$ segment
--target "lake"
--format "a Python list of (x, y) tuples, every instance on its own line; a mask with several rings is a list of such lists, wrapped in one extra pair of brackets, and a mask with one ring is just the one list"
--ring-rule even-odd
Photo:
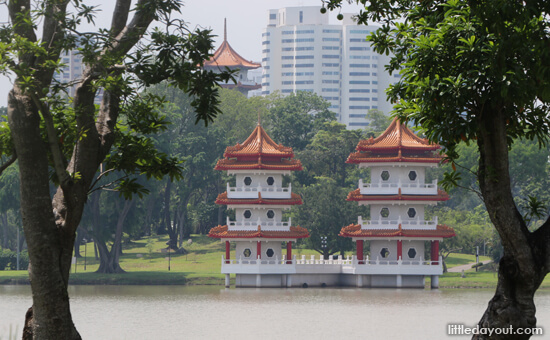
[[(429, 290), (407, 289), (334, 289), (330, 288), (258, 289), (228, 289), (218, 286), (70, 286), (72, 315), (77, 328), (84, 339), (118, 340), (127, 339), (303, 339), (399, 339), (439, 340), (446, 338), (467, 339), (467, 336), (446, 336), (448, 323), (459, 323), (473, 327), (480, 318), (494, 290), (474, 289), (451, 289)], [(12, 335), (16, 327), (19, 340), (25, 313), (31, 303), (30, 286), (0, 286), (0, 340), (8, 339), (11, 325)], [(538, 324), (544, 328), (550, 319), (550, 291), (544, 290), (536, 294)]]

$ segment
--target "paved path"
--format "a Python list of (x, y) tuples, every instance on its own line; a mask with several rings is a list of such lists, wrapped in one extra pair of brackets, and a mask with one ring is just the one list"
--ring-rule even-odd
[[(462, 272), (462, 270), (466, 271), (470, 269), (472, 269), (472, 267), (475, 263), (475, 262), (467, 264), (457, 266), (450, 268), (448, 268), (448, 272)], [(486, 265), (492, 262), (492, 260), (484, 260), (486, 261), (482, 261), (483, 265)]]

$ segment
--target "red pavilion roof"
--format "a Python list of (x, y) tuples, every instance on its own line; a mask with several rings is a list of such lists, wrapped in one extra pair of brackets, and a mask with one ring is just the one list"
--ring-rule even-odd
[(301, 161), (292, 159), (294, 156), (292, 148), (275, 143), (262, 127), (259, 123), (250, 136), (241, 144), (227, 147), (224, 154), (225, 159), (220, 159), (215, 166), (215, 170), (229, 170), (254, 169), (277, 170), (302, 170)]
[(400, 224), (398, 229), (361, 229), (360, 224), (351, 224), (341, 229), (339, 236), (348, 237), (379, 237), (383, 238), (402, 237), (434, 238), (447, 238), (455, 236), (453, 228), (443, 225), (437, 225), (436, 230), (405, 229), (402, 229)]
[(421, 138), (414, 134), (405, 124), (401, 124), (399, 120), (395, 118), (386, 130), (378, 137), (360, 141), (356, 148), (357, 152), (351, 153), (346, 162), (351, 163), (374, 162), (410, 162), (433, 163), (439, 163), (444, 156), (434, 152), (440, 148), (439, 144), (430, 143), (427, 139)]
[(395, 195), (362, 195), (359, 188), (355, 190), (350, 192), (347, 197), (347, 201), (401, 201), (399, 200), (408, 201), (445, 201), (449, 199), (448, 195), (445, 191), (438, 189), (437, 195), (405, 195), (401, 194), (401, 190)]
[(291, 226), (289, 230), (262, 230), (260, 225), (256, 231), (228, 230), (228, 225), (219, 226), (212, 228), (209, 232), (208, 236), (215, 238), (278, 238), (289, 239), (306, 238), (310, 236), (307, 229), (297, 226)]
[(291, 199), (266, 199), (262, 198), (260, 191), (258, 194), (258, 198), (234, 199), (227, 198), (227, 192), (223, 193), (219, 194), (215, 202), (216, 204), (225, 205), (250, 205), (254, 204), (277, 205), (301, 205), (302, 201), (301, 196), (295, 193), (291, 193)]

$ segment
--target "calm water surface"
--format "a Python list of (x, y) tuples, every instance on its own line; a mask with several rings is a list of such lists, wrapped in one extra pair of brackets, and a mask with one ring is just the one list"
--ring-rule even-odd
[[(447, 323), (462, 323), (468, 326), (476, 324), (493, 294), (493, 290), (450, 290), (336, 289), (228, 289), (204, 286), (193, 287), (171, 286), (71, 286), (70, 291), (73, 319), (83, 339), (133, 339), (315, 339), (403, 339), (436, 340), (448, 338), (465, 339), (469, 337), (446, 336)], [(31, 305), (30, 286), (0, 286), (0, 339), (7, 339), (11, 329), (17, 328), (18, 339), (23, 324), (25, 311)], [(550, 331), (550, 327), (545, 327), (550, 321), (550, 290), (537, 292), (536, 300), (539, 325)], [(532, 339), (550, 338), (546, 335)]]

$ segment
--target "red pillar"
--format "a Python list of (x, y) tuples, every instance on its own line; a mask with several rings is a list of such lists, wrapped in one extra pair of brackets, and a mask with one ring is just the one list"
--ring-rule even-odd
[(402, 260), (402, 240), (398, 240), (397, 243), (397, 260)]
[(439, 263), (439, 241), (431, 241), (431, 257), (432, 265), (438, 265)]
[(257, 241), (257, 258), (261, 259), (261, 241)]
[(357, 240), (356, 243), (357, 255), (358, 263), (360, 264), (364, 264), (364, 260), (363, 245), (364, 241), (362, 240)]
[(225, 253), (226, 263), (230, 263), (230, 243), (229, 241), (225, 241)]
[(290, 241), (288, 241), (286, 246), (287, 258), (287, 264), (291, 264), (292, 262), (292, 242)]

